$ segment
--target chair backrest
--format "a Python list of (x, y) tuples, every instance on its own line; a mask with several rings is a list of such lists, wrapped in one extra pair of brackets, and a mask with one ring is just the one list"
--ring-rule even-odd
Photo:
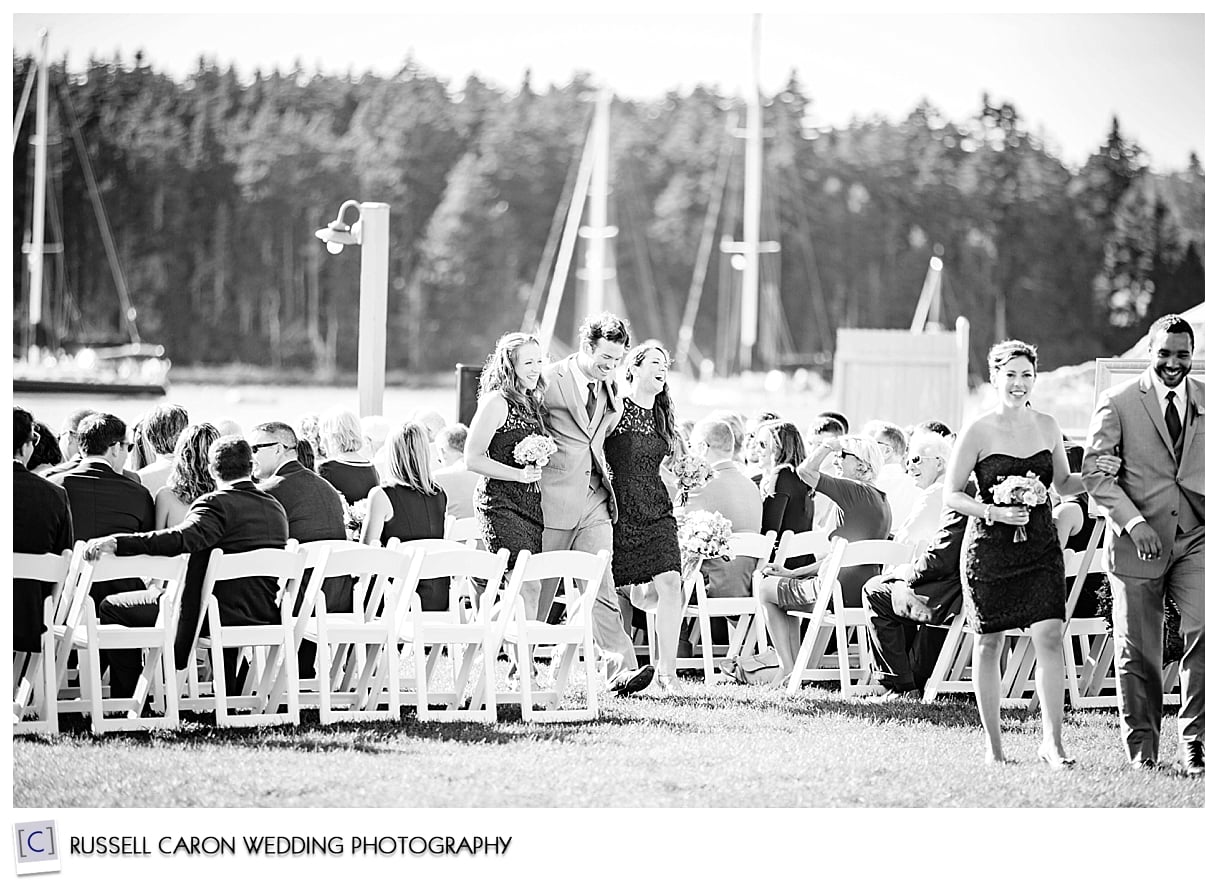
[(393, 538), (386, 544), (386, 548), (394, 550), (415, 552), (458, 551), (469, 548), (465, 543), (445, 538), (438, 538), (418, 539), (403, 541)]
[(347, 550), (363, 548), (377, 548), (381, 546), (366, 545), (355, 540), (347, 539), (325, 539), (299, 543), (297, 547), (300, 553), (304, 554), (306, 559), (305, 568), (313, 568), (317, 566), (317, 562), (325, 552), (340, 550)]
[[(553, 579), (562, 580), (562, 589), (566, 597), (568, 622), (582, 621), (585, 615), (590, 615), (591, 606), (609, 565), (610, 551), (603, 550), (594, 555), (588, 552), (572, 550), (559, 550), (532, 554), (525, 549), (518, 553), (516, 565), (511, 575), (505, 605), (514, 603), (525, 582)], [(575, 586), (575, 582), (583, 583), (582, 589)]]
[(191, 644), (193, 648), (198, 641), (214, 587), (217, 582), (246, 577), (272, 577), (279, 582), (279, 598), (281, 605), (285, 598), (294, 598), (306, 564), (306, 556), (300, 553), (298, 542), (290, 539), (284, 548), (265, 548), (242, 552), (226, 553), (220, 549), (215, 549), (211, 552), (205, 572), (200, 598), (199, 611)]
[(829, 554), (832, 542), (830, 538), (828, 529), (797, 532), (787, 531), (783, 533), (779, 541), (778, 547), (774, 554), (773, 560), (780, 565), (785, 565), (790, 558), (808, 555), (814, 555), (817, 560), (822, 560)]
[(914, 548), (912, 544), (897, 542), (893, 540), (877, 539), (875, 540), (856, 540), (848, 543), (841, 561), (841, 567), (875, 564), (887, 567), (908, 563), (913, 560)]
[(61, 587), (65, 581), (72, 563), (73, 551), (68, 549), (58, 554), (51, 553), (41, 554), (13, 553), (12, 557), (13, 578), (53, 583)]
[(476, 518), (451, 518), (446, 518), (444, 537), (447, 540), (466, 543), (475, 543), (482, 538), (481, 528)]
[(295, 629), (302, 634), (313, 612), (324, 581), (332, 577), (349, 576), (355, 577), (357, 582), (353, 589), (356, 597), (369, 596), (362, 608), (375, 617), (384, 605), (384, 614), (396, 621), (396, 611), (401, 588), (407, 581), (413, 557), (412, 553), (353, 543), (348, 547), (337, 546), (318, 550), (315, 556), (309, 558), (312, 569)]
[(93, 561), (82, 561), (79, 578), (68, 615), (63, 623), (72, 631), (79, 625), (84, 607), (88, 600), (92, 584), (122, 579), (141, 579), (150, 584), (158, 583), (166, 590), (161, 599), (156, 628), (175, 627), (190, 555), (184, 553), (176, 556), (133, 555), (120, 557), (108, 555)]
[[(443, 540), (416, 540), (402, 544), (396, 553), (413, 552), (414, 557), (406, 584), (408, 590), (413, 591), (418, 582), (425, 579), (449, 578), (450, 584), (447, 616), (458, 616), (463, 599), (467, 599), (479, 618), (488, 615), (502, 587), (510, 554), (507, 548), (494, 553)], [(398, 606), (399, 627), (409, 610), (410, 602), (407, 598)], [(482, 586), (476, 584), (475, 579), (484, 582)]]
[(730, 539), (730, 551), (732, 555), (757, 558), (760, 564), (767, 561), (774, 546), (776, 531), (770, 530), (765, 533), (741, 532), (734, 532)]

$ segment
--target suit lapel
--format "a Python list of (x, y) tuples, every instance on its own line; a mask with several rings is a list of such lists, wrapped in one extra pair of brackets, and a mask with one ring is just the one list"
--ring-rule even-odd
[(573, 362), (574, 356), (569, 356), (564, 367), (564, 373), (559, 383), (561, 394), (574, 422), (582, 428), (591, 437), (591, 424), (588, 418), (585, 404), (578, 386), (579, 382)]
[(1143, 376), (1139, 384), (1142, 395), (1142, 402), (1152, 424), (1156, 429), (1163, 442), (1174, 457), (1174, 446), (1166, 426), (1164, 417), (1159, 405), (1159, 401), (1148, 371)]
[(1184, 434), (1182, 450), (1186, 452), (1190, 449), (1196, 432), (1196, 427), (1199, 419), (1204, 414), (1203, 387), (1190, 378), (1186, 378), (1188, 400), (1187, 401), (1187, 410), (1184, 428)]

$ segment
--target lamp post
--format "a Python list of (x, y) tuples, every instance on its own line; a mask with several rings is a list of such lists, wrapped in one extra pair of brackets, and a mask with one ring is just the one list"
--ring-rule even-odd
[[(338, 255), (346, 245), (361, 245), (360, 301), (358, 337), (358, 378), (359, 412), (360, 417), (382, 414), (385, 382), (389, 249), (389, 204), (348, 200), (341, 205), (336, 219), (314, 234), (324, 242), (329, 253)], [(343, 218), (350, 207), (359, 211), (359, 217), (352, 225)]]

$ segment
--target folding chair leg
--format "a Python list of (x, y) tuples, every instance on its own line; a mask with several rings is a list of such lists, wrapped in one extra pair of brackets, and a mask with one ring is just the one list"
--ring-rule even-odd
[(701, 649), (703, 664), (704, 681), (707, 686), (715, 681), (715, 673), (713, 655), (713, 642), (709, 616), (705, 610), (704, 605), (699, 605), (698, 620), (700, 636), (702, 644)]

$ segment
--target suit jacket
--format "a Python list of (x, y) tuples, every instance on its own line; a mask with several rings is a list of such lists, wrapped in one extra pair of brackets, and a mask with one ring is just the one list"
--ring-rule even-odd
[(298, 460), (289, 460), (281, 465), (273, 475), (257, 487), (276, 499), (284, 509), (288, 520), (288, 537), (302, 543), (319, 540), (346, 538), (346, 533), (342, 495), (329, 481), (305, 467)]
[[(1158, 578), (1165, 572), (1169, 555), (1165, 553), (1153, 560), (1139, 560), (1134, 543), (1124, 531), (1129, 521), (1140, 514), (1155, 531), (1166, 549), (1172, 548), (1178, 528), (1204, 527), (1204, 383), (1186, 377), (1188, 402), (1178, 451), (1174, 449), (1151, 378), (1150, 368), (1143, 374), (1102, 393), (1090, 426), (1082, 472), (1084, 485), (1111, 526), (1105, 542), (1109, 573), (1132, 578)], [(1123, 465), (1118, 476), (1109, 476), (1096, 469), (1096, 458), (1102, 454), (1120, 455)]]
[[(62, 488), (43, 478), (30, 472), (20, 462), (14, 461), (13, 500), (13, 549), (15, 553), (36, 554), (59, 553), (72, 547), (74, 541), (73, 522), (66, 492)], [(44, 629), (42, 604), (52, 589), (51, 584), (22, 579), (13, 581), (13, 647), (15, 651), (36, 652), (40, 650), (39, 636)]]
[[(163, 530), (117, 536), (116, 554), (121, 556), (143, 554), (169, 556), (190, 553), (174, 650), (178, 668), (186, 667), (191, 657), (195, 630), (201, 611), (201, 589), (209, 557), (214, 548), (235, 553), (264, 548), (283, 548), (288, 540), (288, 519), (282, 505), (273, 497), (257, 488), (252, 481), (246, 480), (197, 498), (182, 523)], [(268, 577), (253, 577), (217, 582), (214, 591), (223, 625), (267, 624), (279, 621), (279, 611), (276, 603), (277, 581)]]
[(945, 506), (941, 511), (939, 528), (926, 550), (914, 562), (909, 584), (914, 593), (922, 598), (931, 611), (933, 624), (942, 624), (949, 616), (959, 613), (962, 605), (962, 591), (960, 573), (962, 544), (968, 517)]
[[(72, 457), (57, 465), (43, 472), (41, 476), (49, 479), (67, 472), (71, 471), (79, 466), (83, 458), (82, 452), (78, 451)], [(130, 479), (141, 483), (138, 472), (125, 468), (122, 474)]]
[(605, 438), (621, 418), (622, 402), (615, 383), (602, 383), (596, 411), (590, 421), (577, 383), (582, 381), (575, 368), (576, 355), (572, 355), (546, 368), (544, 375), (547, 383), (543, 399), (549, 411), (551, 434), (559, 448), (542, 471), (540, 484), (544, 522), (547, 527), (566, 530), (575, 528), (584, 512), (589, 488), (596, 479), (607, 491), (610, 518), (617, 522), (617, 506), (603, 449)]

